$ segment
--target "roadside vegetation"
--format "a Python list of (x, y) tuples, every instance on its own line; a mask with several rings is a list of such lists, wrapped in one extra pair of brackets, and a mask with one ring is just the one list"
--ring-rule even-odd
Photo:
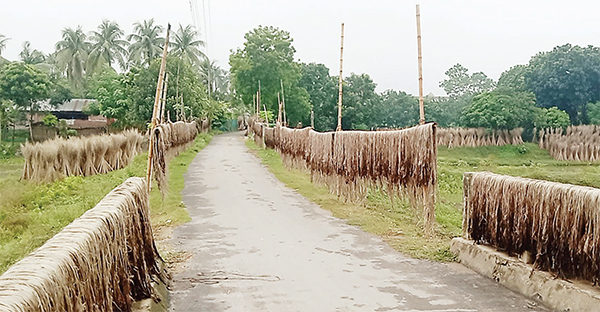
[[(36, 184), (28, 181), (20, 180), (23, 166), (23, 158), (15, 157), (0, 159), (0, 229), (0, 275), (11, 265), (38, 247), (86, 211), (94, 206), (115, 187), (131, 176), (145, 176), (147, 156), (145, 152), (137, 156), (128, 167), (104, 174), (85, 177), (77, 176), (68, 177), (52, 183)], [(210, 142), (212, 135), (200, 133), (193, 145), (172, 160), (169, 165), (169, 188), (163, 200), (158, 189), (154, 188), (150, 197), (152, 228), (183, 224), (190, 219), (181, 201), (181, 191), (183, 187), (183, 174), (197, 153)]]
[(371, 190), (366, 200), (359, 203), (350, 203), (330, 193), (327, 186), (312, 184), (309, 172), (297, 170), (288, 170), (283, 166), (280, 156), (275, 150), (258, 148), (253, 141), (247, 140), (247, 146), (256, 153), (273, 174), (288, 186), (323, 208), (331, 211), (334, 216), (344, 219), (350, 224), (359, 226), (366, 231), (382, 237), (393, 248), (412, 257), (441, 261), (455, 261), (455, 256), (449, 251), (450, 239), (462, 234), (462, 202), (463, 190), (462, 177), (464, 172), (477, 171), (490, 171), (496, 173), (595, 187), (600, 187), (600, 165), (596, 163), (558, 161), (550, 157), (547, 151), (539, 148), (536, 144), (528, 143), (521, 145), (446, 148), (438, 147), (438, 183), (439, 189), (436, 207), (436, 218), (437, 224), (436, 235), (432, 238), (425, 238), (419, 220), (419, 214), (412, 210), (406, 200), (392, 200), (385, 194), (376, 190)]

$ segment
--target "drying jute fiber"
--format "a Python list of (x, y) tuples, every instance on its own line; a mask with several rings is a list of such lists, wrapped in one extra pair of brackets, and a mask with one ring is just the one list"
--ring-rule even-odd
[[(301, 129), (293, 129), (282, 127), (266, 128), (261, 123), (265, 146), (277, 149), (281, 153), (284, 164), (289, 168), (309, 169), (314, 182), (327, 185), (331, 192), (351, 201), (359, 201), (365, 199), (368, 188), (377, 187), (388, 193), (390, 197), (408, 197), (411, 207), (423, 214), (425, 232), (431, 233), (435, 218), (434, 208), (437, 185), (437, 162), (436, 127), (434, 122), (401, 130), (385, 131), (344, 131), (320, 133), (307, 128)], [(259, 129), (255, 126), (254, 131)]]
[(512, 130), (497, 130), (489, 131), (484, 128), (439, 128), (436, 135), (437, 145), (442, 146), (446, 146), (450, 148), (454, 147), (469, 146), (473, 147), (478, 146), (489, 146), (518, 145), (524, 143), (522, 139), (523, 128), (516, 128)]
[(489, 244), (511, 255), (520, 255), (526, 252), (533, 256), (535, 268), (551, 272), (566, 278), (581, 278), (597, 284), (600, 278), (600, 189), (494, 174), (487, 172), (473, 173), (471, 180), (465, 179), (465, 201), (463, 228), (466, 232), (466, 236), (478, 243)]
[(75, 137), (68, 139), (58, 138), (34, 144), (28, 143), (20, 147), (25, 160), (22, 178), (39, 182), (49, 182), (69, 176), (79, 175), (84, 176), (106, 173), (110, 171), (120, 169), (128, 165), (140, 151), (144, 138), (141, 134), (134, 130), (127, 130), (117, 134), (99, 135), (84, 137)]
[(149, 199), (144, 178), (130, 178), (112, 191), (98, 204), (73, 222), (35, 251), (9, 268), (0, 278), (0, 312), (67, 311), (131, 311), (132, 300), (138, 300), (151, 297), (152, 291), (152, 280), (161, 277), (157, 263), (159, 257), (154, 244), (149, 217)]
[(592, 125), (583, 125), (579, 126), (568, 126), (564, 132), (562, 128), (552, 129), (547, 129), (539, 130), (539, 147), (548, 150), (551, 156), (557, 160), (574, 161), (596, 161), (600, 159), (600, 126)]
[(174, 123), (169, 122), (157, 125), (152, 134), (154, 136), (152, 141), (153, 143), (152, 171), (158, 187), (164, 197), (167, 188), (168, 166), (169, 160), (192, 145), (198, 133), (198, 130), (196, 121), (188, 122), (178, 121)]

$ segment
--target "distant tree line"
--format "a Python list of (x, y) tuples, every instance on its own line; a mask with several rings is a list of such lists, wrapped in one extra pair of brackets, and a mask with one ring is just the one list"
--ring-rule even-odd
[[(425, 101), (426, 120), (435, 122), (444, 127), (482, 127), (490, 129), (509, 129), (520, 127), (526, 128), (526, 136), (531, 136), (533, 128), (564, 127), (570, 124), (600, 123), (600, 48), (589, 46), (584, 48), (567, 44), (533, 56), (528, 64), (515, 66), (504, 72), (497, 83), (482, 72), (470, 73), (464, 66), (457, 64), (446, 71), (446, 78), (439, 83), (448, 96), (426, 96)], [(329, 75), (330, 71), (324, 64), (298, 62), (294, 58), (293, 40), (288, 32), (272, 27), (259, 26), (246, 34), (244, 46), (233, 51), (230, 58), (233, 100), (251, 107), (260, 85), (261, 91), (261, 104), (276, 116), (278, 108), (277, 93), (284, 93), (286, 109), (291, 126), (301, 121), (305, 126), (310, 123), (311, 110), (314, 115), (315, 128), (319, 130), (332, 130), (337, 126), (338, 77)], [(352, 74), (344, 78), (342, 124), (344, 129), (400, 128), (417, 124), (419, 118), (418, 101), (416, 97), (401, 91), (389, 90), (379, 93), (375, 91), (376, 83), (366, 74)]]
[[(1, 57), (1, 53), (11, 39), (0, 33), (0, 129), (24, 119), (24, 113), (38, 110), (37, 104), (41, 101), (50, 99), (51, 104), (56, 105), (72, 98), (92, 98), (98, 100), (97, 104), (89, 107), (89, 112), (117, 119), (116, 127), (144, 127), (151, 117), (160, 60), (164, 48), (166, 29), (151, 19), (134, 23), (133, 33), (127, 35), (115, 21), (104, 20), (95, 31), (86, 32), (80, 27), (63, 29), (61, 33), (62, 39), (56, 43), (54, 52), (47, 54), (33, 48), (30, 42), (23, 43), (18, 61), (11, 62)], [(233, 112), (229, 104), (229, 74), (208, 58), (201, 50), (204, 45), (194, 27), (180, 25), (171, 32), (168, 65), (169, 80), (167, 107), (172, 119), (182, 116), (206, 117), (225, 119), (233, 118)]]

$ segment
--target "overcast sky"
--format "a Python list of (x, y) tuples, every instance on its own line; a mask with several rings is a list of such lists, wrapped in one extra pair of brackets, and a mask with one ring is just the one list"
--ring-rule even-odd
[(422, 18), (424, 83), (425, 93), (444, 94), (438, 83), (445, 78), (444, 72), (454, 64), (460, 63), (472, 72), (482, 71), (496, 81), (503, 71), (514, 65), (527, 63), (532, 55), (566, 43), (600, 46), (600, 1), (512, 0), (495, 1), (469, 0), (458, 1), (452, 0), (393, 1), (383, 0), (360, 1), (356, 0), (192, 0), (94, 0), (3, 0), (0, 13), (0, 33), (12, 39), (1, 56), (16, 61), (23, 42), (29, 40), (33, 47), (47, 53), (52, 52), (63, 28), (81, 25), (86, 32), (95, 29), (104, 18), (117, 21), (126, 32), (131, 32), (133, 22), (154, 17), (159, 24), (193, 24), (191, 6), (211, 8), (206, 22), (210, 31), (205, 32), (202, 17), (196, 22), (208, 39), (208, 55), (227, 69), (230, 50), (243, 46), (244, 34), (258, 25), (275, 26), (290, 32), (297, 52), (296, 57), (303, 62), (324, 63), (335, 76), (339, 71), (340, 24), (345, 21), (344, 75), (366, 73), (378, 84), (378, 91), (389, 89), (401, 90), (414, 94), (418, 94), (415, 4), (420, 3)]

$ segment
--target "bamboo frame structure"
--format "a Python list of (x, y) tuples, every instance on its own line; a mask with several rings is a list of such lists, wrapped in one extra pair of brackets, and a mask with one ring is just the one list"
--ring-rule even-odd
[[(166, 60), (168, 52), (169, 38), (171, 26), (172, 25), (168, 24), (166, 38), (165, 36), (165, 41), (158, 79), (152, 118), (151, 123), (151, 133), (153, 133), (156, 126), (158, 122), (158, 111), (161, 93), (162, 93), (162, 80), (163, 80), (166, 67)], [(151, 184), (151, 180), (153, 157), (153, 134), (150, 137), (150, 143), (148, 149), (148, 154), (147, 169), (146, 180), (148, 192), (150, 191)]]
[(422, 63), (422, 57), (421, 34), (420, 10), (420, 4), (416, 4), (416, 13), (417, 31), (418, 53), (418, 64), (419, 86), (419, 107), (420, 115), (419, 124), (425, 124), (424, 102), (423, 95), (423, 86)]
[(338, 106), (338, 121), (336, 131), (341, 131), (342, 129), (342, 106), (343, 100), (342, 102), (343, 90), (343, 54), (344, 32), (344, 23), (342, 23), (341, 26), (341, 36), (340, 59), (340, 64), (339, 83)]

